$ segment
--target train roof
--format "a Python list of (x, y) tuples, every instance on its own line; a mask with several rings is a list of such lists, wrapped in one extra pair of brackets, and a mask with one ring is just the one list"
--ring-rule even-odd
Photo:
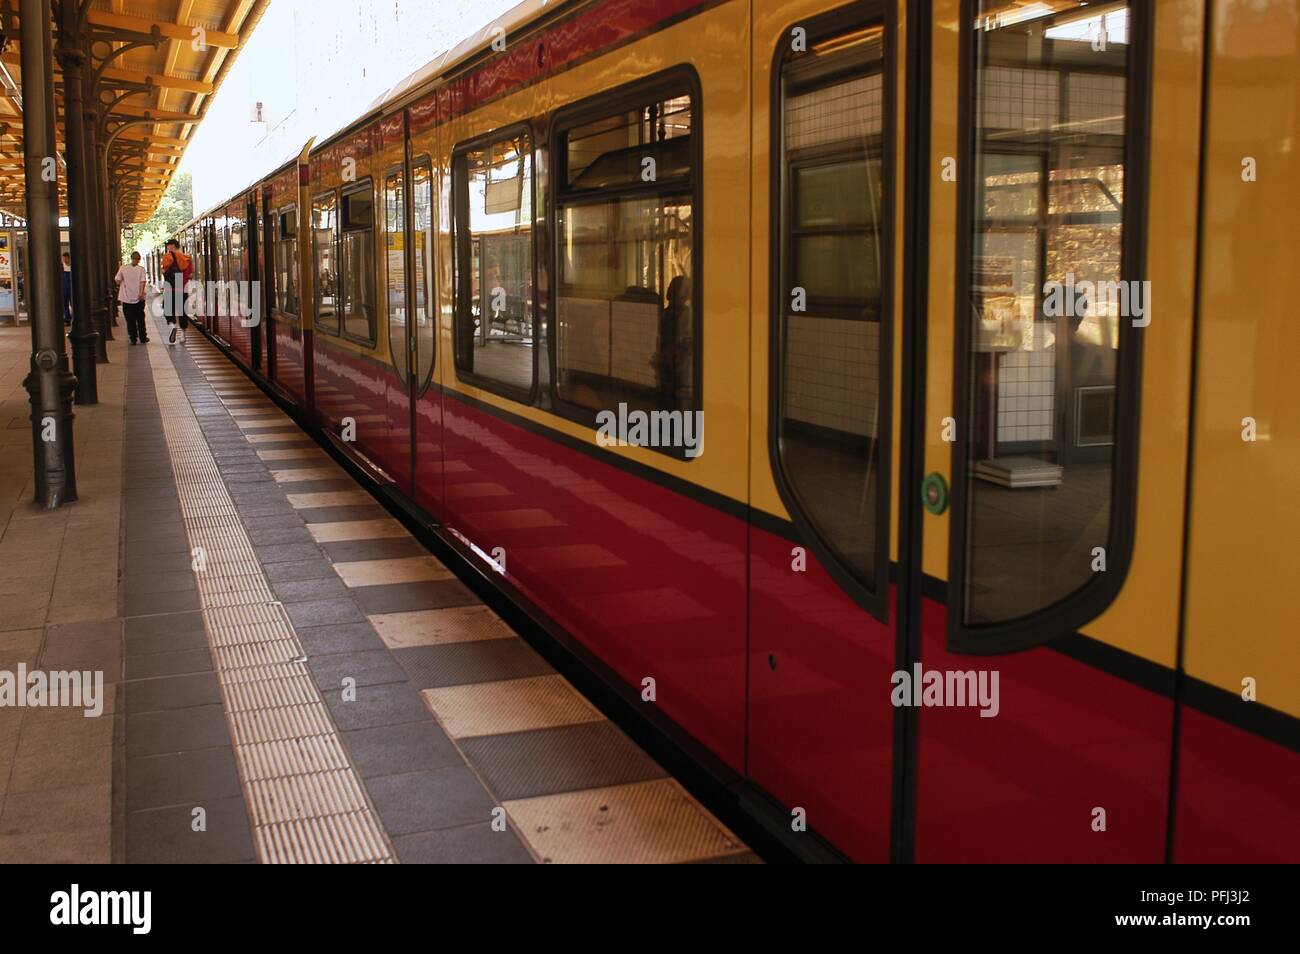
[[(455, 46), (439, 54), (376, 98), (360, 116), (355, 117), (326, 135), (313, 136), (307, 143), (313, 150), (331, 143), (387, 113), (393, 112), (435, 89), (482, 58), (501, 31), (508, 37), (524, 28), (533, 27), (566, 11), (588, 4), (590, 0), (523, 0)], [(212, 215), (230, 203), (231, 199), (248, 191), (284, 169), (308, 150), (301, 151), (233, 193), (227, 198), (195, 216), (181, 227), (181, 231)]]

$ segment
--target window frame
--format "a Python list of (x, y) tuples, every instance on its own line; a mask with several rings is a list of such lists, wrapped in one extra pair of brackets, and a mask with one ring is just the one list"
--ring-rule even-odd
[[(600, 412), (562, 398), (558, 384), (558, 310), (560, 265), (559, 221), (562, 205), (595, 204), (602, 195), (613, 199), (688, 194), (691, 200), (692, 338), (694, 351), (692, 374), (693, 402), (683, 413), (702, 413), (704, 409), (704, 209), (704, 104), (701, 79), (691, 64), (682, 64), (571, 103), (553, 112), (547, 128), (548, 184), (545, 213), (548, 268), (546, 348), (549, 371), (548, 394), (552, 413), (596, 431)], [(567, 149), (561, 146), (562, 135), (575, 127), (684, 93), (691, 98), (691, 174), (687, 191), (655, 189), (656, 183), (586, 191), (575, 202), (565, 203), (567, 172)], [(645, 449), (688, 463), (699, 458), (686, 455), (685, 448), (649, 447)]]
[[(415, 183), (417, 171), (423, 169), (427, 174), (429, 186), (429, 200), (430, 232), (426, 250), (427, 266), (424, 270), (425, 309), (431, 326), (429, 363), (425, 373), (420, 376), (420, 358), (418, 329), (415, 334), (417, 343), (415, 368), (412, 377), (422, 377), (416, 384), (415, 397), (422, 395), (430, 386), (436, 368), (439, 336), (437, 314), (439, 305), (435, 288), (436, 269), (435, 254), (437, 235), (437, 220), (435, 212), (438, 198), (438, 192), (432, 156), (426, 152), (410, 158), (406, 166), (408, 176), (409, 206), (406, 217), (410, 226), (411, 250), (412, 273), (419, 273), (418, 263), (415, 258)], [(409, 318), (418, 322), (418, 297), (413, 297), (414, 309)]]
[[(339, 288), (343, 292), (341, 305), (347, 305), (346, 288), (348, 266), (343, 255), (344, 236), (349, 233), (371, 232), (371, 256), (368, 264), (376, 297), (370, 338), (356, 335), (347, 329), (347, 314), (345, 308), (338, 311), (340, 335), (345, 339), (371, 350), (377, 346), (379, 318), (377, 304), (379, 284), (375, 250), (375, 236), (376, 230), (375, 217), (378, 212), (373, 179), (368, 176), (338, 190), (338, 226), (336, 232), (340, 281)], [(348, 197), (368, 192), (371, 202), (372, 213), (371, 223), (365, 227), (348, 227), (344, 221)]]
[[(458, 143), (452, 151), (450, 184), (452, 239), (452, 282), (453, 298), (452, 321), (452, 365), (458, 381), (526, 406), (534, 406), (539, 392), (539, 359), (541, 314), (539, 288), (541, 254), (538, 249), (541, 218), (538, 213), (538, 143), (533, 124), (527, 120), (507, 125)], [(530, 233), (533, 309), (531, 344), (531, 380), (528, 389), (513, 386), (462, 368), (457, 359), (455, 343), (463, 305), (468, 303), (467, 289), (461, 285), (470, 279), (461, 255), (469, 261), (471, 232), (462, 226), (462, 215), (467, 213), (468, 175), (462, 191), (460, 175), (465, 169), (466, 156), (471, 151), (496, 144), (520, 132), (528, 137), (532, 220)]]
[[(883, 624), (890, 623), (892, 499), (893, 480), (894, 338), (896, 315), (896, 174), (898, 146), (896, 104), (899, 91), (896, 76), (897, 18), (892, 5), (878, 2), (838, 9), (817, 17), (791, 22), (781, 33), (772, 61), (770, 94), (769, 247), (768, 453), (773, 482), (794, 526), (836, 584), (862, 608)], [(805, 514), (786, 471), (780, 443), (783, 400), (784, 356), (783, 326), (787, 320), (793, 212), (793, 192), (786, 179), (784, 68), (792, 29), (806, 28), (809, 49), (814, 41), (878, 23), (883, 23), (881, 169), (883, 197), (880, 214), (882, 228), (880, 285), (878, 419), (876, 443), (875, 557), (870, 582), (864, 581)], [(791, 170), (808, 166), (806, 161), (790, 163)], [(843, 307), (833, 307), (835, 317), (842, 317)]]
[[(965, 623), (968, 590), (966, 550), (970, 540), (969, 483), (971, 477), (969, 429), (959, 423), (951, 452), (951, 505), (949, 527), (947, 647), (950, 652), (985, 655), (1021, 651), (1073, 634), (1108, 608), (1122, 588), (1132, 561), (1135, 530), (1144, 329), (1134, 328), (1131, 319), (1122, 319), (1116, 359), (1116, 412), (1110, 490), (1105, 572), (1095, 572), (1080, 588), (1048, 605), (1015, 619), (982, 624)], [(1129, 58), (1125, 75), (1124, 162), (1125, 176), (1119, 280), (1142, 280), (1146, 275), (1154, 15), (1152, 0), (1128, 0)], [(975, 219), (975, 175), (958, 175), (955, 274), (954, 369), (954, 411), (960, 423), (971, 407), (972, 333), (970, 291)], [(977, 0), (962, 0), (959, 44), (958, 169), (975, 170), (978, 62), (974, 28)]]
[[(275, 313), (291, 324), (298, 325), (301, 318), (302, 298), (300, 269), (298, 244), (300, 231), (299, 224), (297, 202), (293, 201), (272, 211), (275, 218), (274, 243), (272, 255), (272, 284), (274, 300), (276, 305)], [(294, 242), (294, 251), (291, 258), (296, 280), (295, 284), (298, 300), (298, 312), (291, 312), (278, 307), (278, 299), (281, 292), (278, 269), (279, 268), (278, 255), (282, 243), (290, 240)], [(295, 215), (295, 226), (291, 234), (286, 233), (284, 227), (284, 217), (291, 213)]]
[[(408, 341), (400, 357), (394, 347), (392, 304), (389, 300), (391, 276), (388, 241), (391, 234), (401, 234), (403, 241), (403, 307), (407, 309), (406, 320), (408, 324), (413, 318), (410, 309), (408, 255), (410, 216), (407, 211), (408, 199), (408, 186), (406, 165), (403, 161), (389, 166), (383, 174), (382, 200), (384, 276), (385, 321), (387, 326), (388, 348), (394, 371), (400, 384), (409, 388), (412, 375), (412, 365)], [(399, 233), (390, 233), (388, 226), (388, 205), (389, 183), (396, 176), (400, 181), (401, 220)], [(408, 339), (413, 335), (408, 326), (406, 334)]]
[[(312, 331), (340, 338), (342, 329), (342, 316), (339, 305), (337, 290), (340, 282), (338, 266), (340, 258), (341, 213), (342, 207), (338, 188), (331, 188), (312, 196), (308, 229), (312, 237), (313, 313)], [(333, 199), (335, 215), (331, 241), (333, 260), (335, 264), (335, 281), (336, 289), (333, 320), (334, 328), (322, 326), (320, 310), (321, 306), (321, 288), (315, 238), (317, 230), (314, 222), (316, 207), (325, 198)]]

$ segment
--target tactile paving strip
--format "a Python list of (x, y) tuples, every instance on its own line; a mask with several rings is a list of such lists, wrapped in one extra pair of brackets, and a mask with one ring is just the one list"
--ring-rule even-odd
[(165, 409), (163, 424), (182, 513), (192, 551), (203, 616), (252, 824), (257, 855), (262, 862), (395, 862), (395, 852), (337, 735), (337, 730), (302, 660), (306, 656), (283, 606), (275, 600), (178, 375), (162, 348), (148, 349), (159, 405)]

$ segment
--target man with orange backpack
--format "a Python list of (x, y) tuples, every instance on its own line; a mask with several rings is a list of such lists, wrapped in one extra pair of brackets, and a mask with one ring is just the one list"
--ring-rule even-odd
[(193, 273), (192, 259), (181, 251), (179, 240), (169, 238), (166, 243), (166, 252), (161, 263), (165, 285), (163, 293), (164, 314), (167, 324), (172, 326), (168, 336), (168, 344), (184, 343), (185, 331), (188, 321), (185, 311), (185, 290)]

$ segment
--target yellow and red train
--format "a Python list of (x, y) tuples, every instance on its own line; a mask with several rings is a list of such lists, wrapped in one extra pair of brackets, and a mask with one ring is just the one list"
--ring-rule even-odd
[[(240, 364), (471, 561), (505, 552), (501, 591), (578, 650), (696, 762), (797, 849), (866, 861), (1300, 861), (1300, 653), (1288, 604), (1300, 503), (1284, 489), (1300, 468), (1300, 408), (1293, 382), (1300, 337), (1285, 295), (1300, 204), (1298, 3), (908, 0), (530, 0), (395, 87), (374, 109), (180, 231), (202, 281), (258, 281), (265, 320), (251, 324), (226, 307), (195, 319)], [(702, 422), (708, 439), (695, 448), (604, 441), (596, 422), (621, 410)]]

